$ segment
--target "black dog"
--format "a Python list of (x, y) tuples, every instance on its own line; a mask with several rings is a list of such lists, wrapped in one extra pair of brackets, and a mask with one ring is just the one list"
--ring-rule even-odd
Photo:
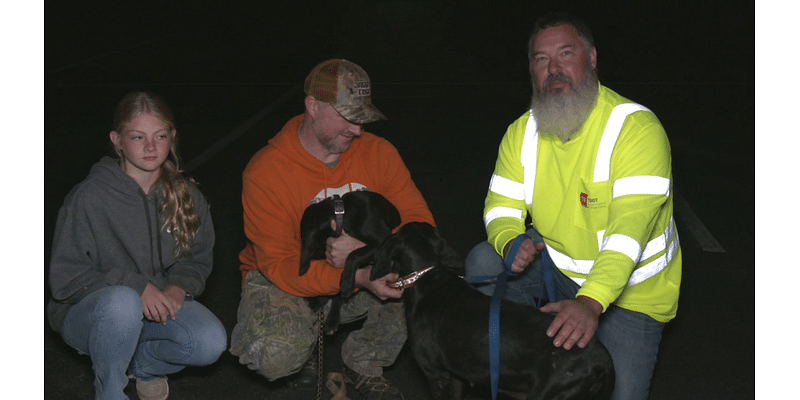
[[(434, 266), (403, 292), (403, 298), (412, 353), (429, 383), (434, 399), (459, 399), (463, 398), (464, 382), (490, 386), (488, 325), (491, 299), (457, 276), (458, 265), (453, 265), (450, 251), (433, 226), (422, 223), (409, 223), (400, 228), (397, 233), (385, 241), (375, 254), (375, 267), (382, 275), (393, 271), (403, 276)], [(553, 320), (554, 316), (540, 312), (536, 307), (503, 301), (500, 322), (500, 391), (513, 397), (523, 399), (605, 399), (610, 397), (614, 387), (614, 371), (612, 361), (606, 348), (594, 337), (584, 349), (576, 347), (570, 350), (555, 346), (545, 332)]]
[[(400, 225), (401, 219), (399, 212), (386, 198), (376, 192), (362, 191), (345, 193), (341, 198), (329, 198), (307, 207), (301, 219), (301, 253), (299, 275), (304, 275), (309, 269), (311, 260), (325, 259), (326, 241), (329, 237), (338, 237), (342, 230), (367, 245), (351, 252), (347, 258), (340, 280), (340, 296), (334, 296), (329, 316), (325, 323), (324, 331), (329, 334), (333, 333), (338, 327), (342, 299), (351, 296), (355, 290), (355, 270), (372, 264), (374, 252), (383, 240), (390, 236), (393, 229)], [(316, 311), (328, 301), (329, 295), (307, 299), (311, 308)], [(339, 210), (339, 233), (331, 227), (331, 222), (337, 219), (337, 206)], [(374, 280), (382, 276), (373, 271), (370, 278)]]

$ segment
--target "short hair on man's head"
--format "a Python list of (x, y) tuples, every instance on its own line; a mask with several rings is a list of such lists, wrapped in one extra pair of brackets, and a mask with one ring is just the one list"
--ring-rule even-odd
[(560, 12), (554, 12), (542, 16), (536, 19), (534, 26), (529, 37), (528, 48), (530, 57), (530, 50), (533, 43), (533, 39), (537, 33), (544, 29), (564, 25), (572, 25), (576, 30), (578, 35), (584, 43), (587, 51), (591, 50), (595, 45), (591, 31), (586, 23), (581, 19), (568, 13)]

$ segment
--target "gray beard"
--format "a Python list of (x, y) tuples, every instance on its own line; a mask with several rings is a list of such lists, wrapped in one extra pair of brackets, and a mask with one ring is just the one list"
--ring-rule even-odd
[[(597, 80), (595, 74), (590, 70), (582, 81), (575, 85), (570, 78), (563, 75), (551, 75), (544, 83), (545, 90), (540, 91), (533, 84), (533, 95), (531, 101), (531, 109), (536, 120), (538, 132), (545, 137), (556, 137), (563, 142), (570, 140), (589, 116), (595, 105), (598, 93)], [(570, 95), (563, 95), (559, 93), (548, 93), (546, 89), (549, 84), (557, 80), (568, 81), (572, 90)]]

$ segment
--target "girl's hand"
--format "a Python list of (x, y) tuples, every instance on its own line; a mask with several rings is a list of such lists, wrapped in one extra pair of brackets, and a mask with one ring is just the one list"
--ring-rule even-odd
[(141, 297), (144, 308), (144, 315), (148, 320), (165, 324), (170, 316), (174, 319), (176, 311), (173, 301), (169, 299), (157, 288), (149, 281)]
[[(186, 291), (176, 286), (167, 286), (162, 292), (166, 298), (172, 302), (176, 314), (183, 306), (186, 297)], [(174, 315), (172, 315), (172, 316), (174, 320)]]

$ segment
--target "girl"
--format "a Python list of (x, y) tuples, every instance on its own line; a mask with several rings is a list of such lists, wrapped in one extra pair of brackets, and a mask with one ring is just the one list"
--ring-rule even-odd
[(130, 378), (136, 379), (136, 388), (140, 399), (168, 399), (167, 374), (175, 373), (189, 365), (202, 366), (215, 362), (226, 347), (227, 333), (217, 317), (193, 298), (202, 292), (212, 267), (212, 250), (215, 238), (208, 204), (195, 185), (180, 174), (176, 149), (176, 132), (172, 114), (163, 100), (153, 94), (134, 92), (124, 97), (117, 107), (110, 139), (118, 158), (104, 157), (91, 168), (89, 175), (68, 194), (59, 212), (54, 237), (49, 280), (53, 296), (48, 305), (48, 321), (70, 346), (92, 358), (96, 399), (128, 399), (123, 392)]

